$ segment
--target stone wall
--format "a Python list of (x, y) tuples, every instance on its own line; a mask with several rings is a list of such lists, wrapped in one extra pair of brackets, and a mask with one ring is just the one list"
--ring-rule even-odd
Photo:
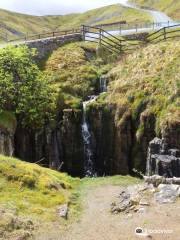
[(35, 40), (26, 42), (26, 45), (30, 48), (36, 48), (38, 51), (38, 55), (36, 60), (39, 61), (40, 61), (49, 56), (53, 51), (58, 49), (61, 46), (67, 43), (73, 42), (80, 41), (82, 40), (82, 36), (81, 33), (73, 33), (75, 34), (71, 34), (64, 36), (54, 37), (50, 38)]

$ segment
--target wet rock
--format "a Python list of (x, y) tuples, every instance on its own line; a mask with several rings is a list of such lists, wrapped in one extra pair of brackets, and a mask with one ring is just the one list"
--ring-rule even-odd
[(172, 185), (174, 184), (170, 185), (160, 184), (158, 188), (159, 190), (159, 192), (155, 193), (154, 196), (156, 201), (161, 204), (166, 203), (174, 203), (179, 196), (180, 192), (180, 188), (179, 185)]
[(68, 204), (65, 204), (61, 205), (58, 209), (58, 213), (60, 217), (67, 219), (68, 215)]

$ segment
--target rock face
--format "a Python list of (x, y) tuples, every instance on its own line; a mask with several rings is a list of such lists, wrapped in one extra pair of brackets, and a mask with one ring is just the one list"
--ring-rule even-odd
[(14, 132), (10, 132), (10, 131), (4, 129), (0, 129), (0, 154), (9, 156), (13, 156), (14, 152)]
[[(88, 115), (89, 119), (91, 134), (93, 137), (93, 145), (94, 151), (96, 172), (100, 175), (127, 174), (129, 173), (129, 157), (132, 142), (131, 131), (131, 118), (128, 112), (122, 111), (117, 111), (114, 106), (110, 106), (105, 109), (103, 107), (97, 108), (90, 108)], [(122, 117), (122, 121), (117, 123), (116, 119), (121, 115)]]
[(148, 150), (147, 167), (147, 175), (150, 176), (155, 174), (158, 175), (166, 177), (180, 177), (180, 151), (177, 149), (171, 149), (167, 148), (169, 147), (167, 143), (164, 139), (155, 138), (150, 142)]
[(81, 121), (82, 115), (81, 111), (75, 111), (67, 109), (63, 111), (62, 118), (57, 122), (55, 127), (51, 128), (48, 126), (44, 127), (41, 131), (34, 131), (21, 128), (23, 127), (18, 126), (15, 136), (15, 156), (21, 159), (25, 160), (29, 162), (37, 162), (45, 166), (50, 167), (54, 169), (65, 171), (73, 176), (83, 176), (83, 142), (81, 134)]

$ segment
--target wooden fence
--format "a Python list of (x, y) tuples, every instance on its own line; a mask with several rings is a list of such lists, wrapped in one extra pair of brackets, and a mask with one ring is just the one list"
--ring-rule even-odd
[(176, 24), (174, 25), (168, 26), (161, 28), (155, 32), (151, 33), (144, 39), (137, 41), (137, 39), (131, 39), (127, 40), (122, 36), (116, 36), (109, 32), (101, 28), (97, 27), (87, 26), (83, 25), (82, 31), (84, 40), (87, 41), (95, 42), (99, 44), (99, 48), (101, 46), (106, 48), (111, 52), (117, 53), (126, 52), (137, 49), (138, 48), (145, 44), (150, 43), (157, 43), (166, 40), (174, 38), (179, 38), (180, 36), (180, 24)]

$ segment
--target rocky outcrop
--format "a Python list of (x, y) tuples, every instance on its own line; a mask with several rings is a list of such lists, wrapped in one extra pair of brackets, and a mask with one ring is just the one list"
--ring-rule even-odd
[(14, 131), (12, 132), (4, 129), (0, 129), (0, 154), (8, 156), (13, 156), (14, 152)]
[(57, 122), (55, 127), (53, 128), (46, 126), (40, 131), (34, 131), (18, 126), (15, 136), (15, 155), (21, 159), (30, 162), (37, 162), (42, 165), (55, 169), (67, 172), (73, 176), (83, 176), (83, 145), (81, 133), (81, 121), (82, 115), (81, 111), (75, 111), (66, 109), (63, 112), (62, 118)]
[(67, 109), (68, 110), (64, 110), (63, 115), (63, 119), (61, 125), (60, 124), (61, 130), (62, 154), (62, 158), (64, 163), (63, 166), (63, 170), (68, 172), (69, 173), (74, 176), (83, 176), (84, 164), (84, 152), (83, 141), (81, 132), (82, 116), (82, 111), (75, 111)]
[(139, 170), (140, 171), (145, 172), (146, 166), (147, 152), (149, 144), (149, 143), (156, 135), (155, 130), (155, 126), (156, 120), (154, 114), (146, 110), (140, 114), (138, 125), (139, 125), (137, 130), (137, 128), (135, 125), (135, 123), (133, 123), (133, 143), (132, 152), (131, 156), (132, 160), (131, 168), (134, 168)]
[(147, 167), (147, 175), (151, 176), (155, 174), (158, 175), (166, 177), (180, 177), (180, 151), (177, 149), (169, 149), (169, 145), (166, 139), (162, 139), (156, 138), (150, 142), (148, 150)]
[[(121, 109), (117, 110), (115, 106), (111, 106), (101, 107), (95, 108), (91, 106), (88, 114), (89, 116), (89, 125), (91, 130), (91, 134), (93, 137), (93, 144), (95, 160), (95, 165), (97, 173), (100, 175), (129, 174), (129, 169), (130, 151), (132, 142), (131, 129), (131, 117), (129, 113)], [(121, 121), (116, 120), (121, 118)]]

